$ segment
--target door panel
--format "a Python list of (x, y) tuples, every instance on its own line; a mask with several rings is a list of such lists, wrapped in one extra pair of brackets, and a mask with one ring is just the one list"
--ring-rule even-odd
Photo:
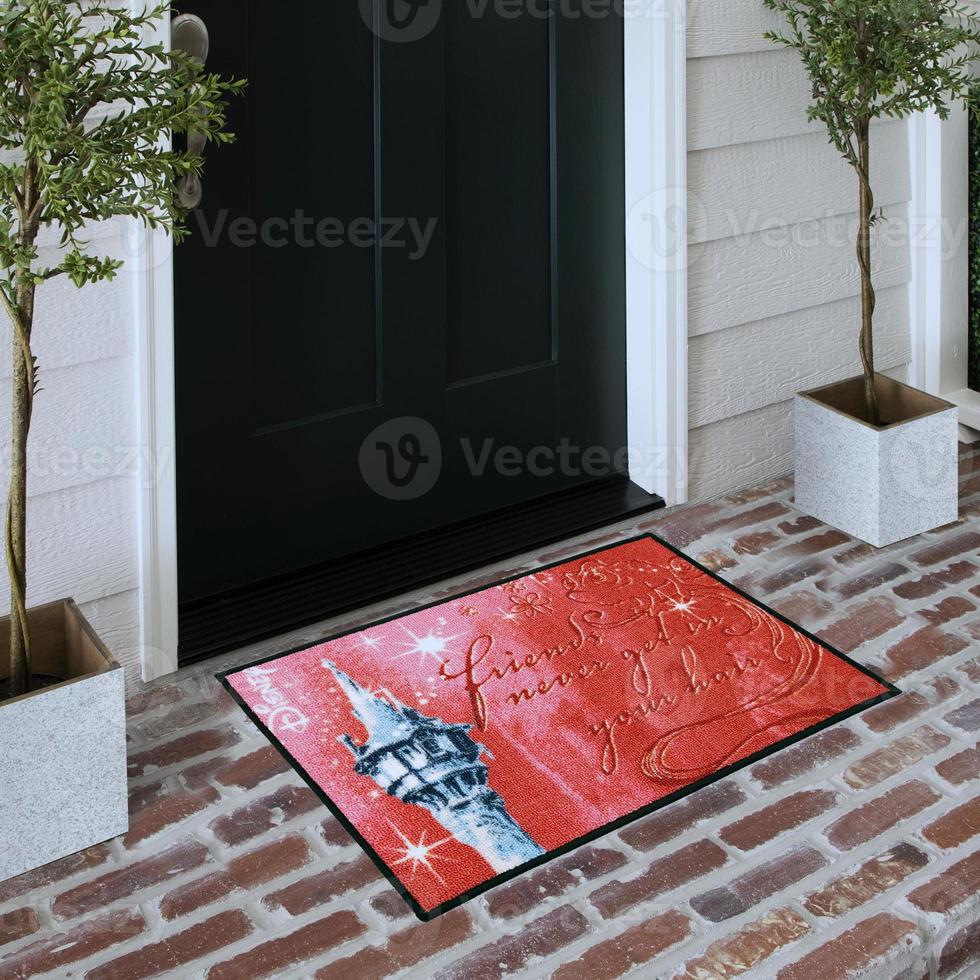
[[(177, 251), (176, 317), (180, 586), (182, 603), (191, 603), (587, 484), (602, 473), (493, 465), (494, 453), (539, 461), (536, 449), (601, 447), (611, 458), (626, 443), (622, 22), (619, 18), (499, 16), (472, 17), (467, 4), (447, 4), (434, 30), (411, 44), (379, 40), (362, 20), (359, 0), (305, 6), (302, 18), (267, 13), (268, 4), (194, 0), (185, 9), (206, 19), (213, 39), (208, 69), (251, 79), (246, 97), (231, 108), (235, 145), (208, 149), (204, 204), (190, 219), (194, 236)], [(361, 468), (363, 447), (376, 452), (374, 430), (387, 422), (414, 439), (419, 418), (435, 435), (442, 460), (428, 492), (398, 500), (372, 489)], [(241, 218), (258, 226), (257, 241), (243, 246)], [(403, 445), (397, 438), (386, 449), (404, 470)], [(384, 237), (367, 241), (372, 224)]]

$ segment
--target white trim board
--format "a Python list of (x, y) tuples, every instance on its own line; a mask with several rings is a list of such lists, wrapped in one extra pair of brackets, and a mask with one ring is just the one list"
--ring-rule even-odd
[[(141, 462), (139, 500), (139, 600), (141, 667), (145, 682), (177, 671), (177, 627), (178, 621), (176, 463), (174, 345), (173, 242), (164, 232), (134, 227), (133, 255), (139, 256), (135, 296), (136, 352), (139, 458)], [(164, 20), (148, 42), (170, 44), (169, 19)]]
[[(637, 484), (675, 506), (687, 500), (688, 400), (686, 37), (686, 0), (639, 0), (628, 5), (625, 16), (626, 121), (627, 359), (628, 439), (633, 452), (632, 475)], [(165, 235), (139, 232), (138, 253), (147, 256), (137, 292), (139, 443), (143, 460), (150, 461), (141, 489), (139, 515), (142, 676), (149, 681), (177, 670), (178, 619), (173, 338), (174, 314), (172, 244)]]
[(688, 240), (686, 62), (686, 0), (642, 0), (625, 18), (627, 255), (628, 440), (635, 456), (630, 468), (634, 481), (672, 506), (687, 501), (688, 425)]
[(912, 277), (910, 287), (910, 311), (912, 334), (911, 380), (917, 387), (947, 399), (959, 407), (961, 425), (980, 430), (980, 396), (968, 388), (969, 302), (969, 270), (968, 225), (969, 221), (968, 112), (957, 104), (945, 122), (933, 111), (916, 114), (909, 122), (912, 192), (910, 227), (912, 250)]

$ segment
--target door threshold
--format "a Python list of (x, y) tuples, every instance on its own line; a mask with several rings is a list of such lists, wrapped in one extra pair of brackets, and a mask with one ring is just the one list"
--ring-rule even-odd
[(662, 499), (645, 491), (625, 477), (617, 476), (492, 512), (450, 526), (406, 538), (222, 594), (179, 604), (179, 666), (184, 666), (446, 579), (665, 506)]

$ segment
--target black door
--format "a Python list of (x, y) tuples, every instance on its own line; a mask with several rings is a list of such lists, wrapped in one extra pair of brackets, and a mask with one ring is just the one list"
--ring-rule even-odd
[[(352, 0), (287, 7), (225, 0), (194, 0), (180, 9), (203, 17), (211, 33), (210, 70), (250, 78), (247, 96), (230, 111), (236, 144), (209, 150), (202, 205), (191, 217), (192, 237), (177, 250), (176, 305), (179, 565), (184, 659), (430, 578), (656, 503), (625, 481), (626, 397), (622, 18), (543, 14), (539, 4), (516, 18), (496, 5), (431, 0), (400, 27), (387, 14), (408, 5)], [(377, 567), (408, 546), (400, 572), (386, 587)], [(489, 520), (499, 529), (484, 550), (464, 536)], [(242, 623), (264, 594), (274, 621)], [(424, 551), (449, 528), (455, 536), (438, 561)], [(351, 589), (348, 572), (367, 554), (360, 587)], [(338, 564), (346, 584), (333, 595)], [(508, 521), (518, 537), (506, 544)]]

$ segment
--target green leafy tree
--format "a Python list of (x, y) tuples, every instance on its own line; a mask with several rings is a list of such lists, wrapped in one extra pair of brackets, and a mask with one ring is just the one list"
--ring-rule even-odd
[(28, 628), (26, 539), (28, 438), (38, 383), (38, 365), (31, 347), (37, 289), (56, 277), (66, 275), (77, 287), (112, 278), (123, 263), (93, 254), (83, 236), (87, 224), (122, 216), (131, 217), (149, 227), (166, 229), (177, 241), (185, 231), (177, 186), (183, 176), (201, 173), (204, 157), (168, 149), (164, 138), (177, 131), (200, 130), (210, 141), (228, 141), (233, 137), (224, 131), (227, 98), (245, 84), (209, 75), (192, 59), (146, 42), (148, 29), (170, 13), (165, 2), (132, 14), (119, 0), (5, 0), (0, 7), (0, 301), (13, 326), (13, 398), (10, 489), (7, 507), (5, 545), (11, 592), (10, 696), (16, 696), (31, 689), (30, 633)]
[(872, 279), (872, 226), (882, 217), (876, 210), (871, 181), (871, 122), (880, 117), (902, 118), (920, 110), (935, 109), (943, 119), (949, 116), (950, 101), (968, 96), (971, 83), (970, 62), (976, 57), (977, 21), (957, 0), (764, 0), (766, 6), (785, 15), (789, 26), (785, 32), (768, 32), (766, 38), (798, 51), (812, 86), (812, 101), (807, 116), (826, 125), (830, 140), (856, 172), (859, 184), (859, 223), (857, 251), (862, 287), (862, 320), (860, 351), (865, 377), (865, 395), (868, 420), (881, 425), (874, 364), (873, 328), (875, 297)]

